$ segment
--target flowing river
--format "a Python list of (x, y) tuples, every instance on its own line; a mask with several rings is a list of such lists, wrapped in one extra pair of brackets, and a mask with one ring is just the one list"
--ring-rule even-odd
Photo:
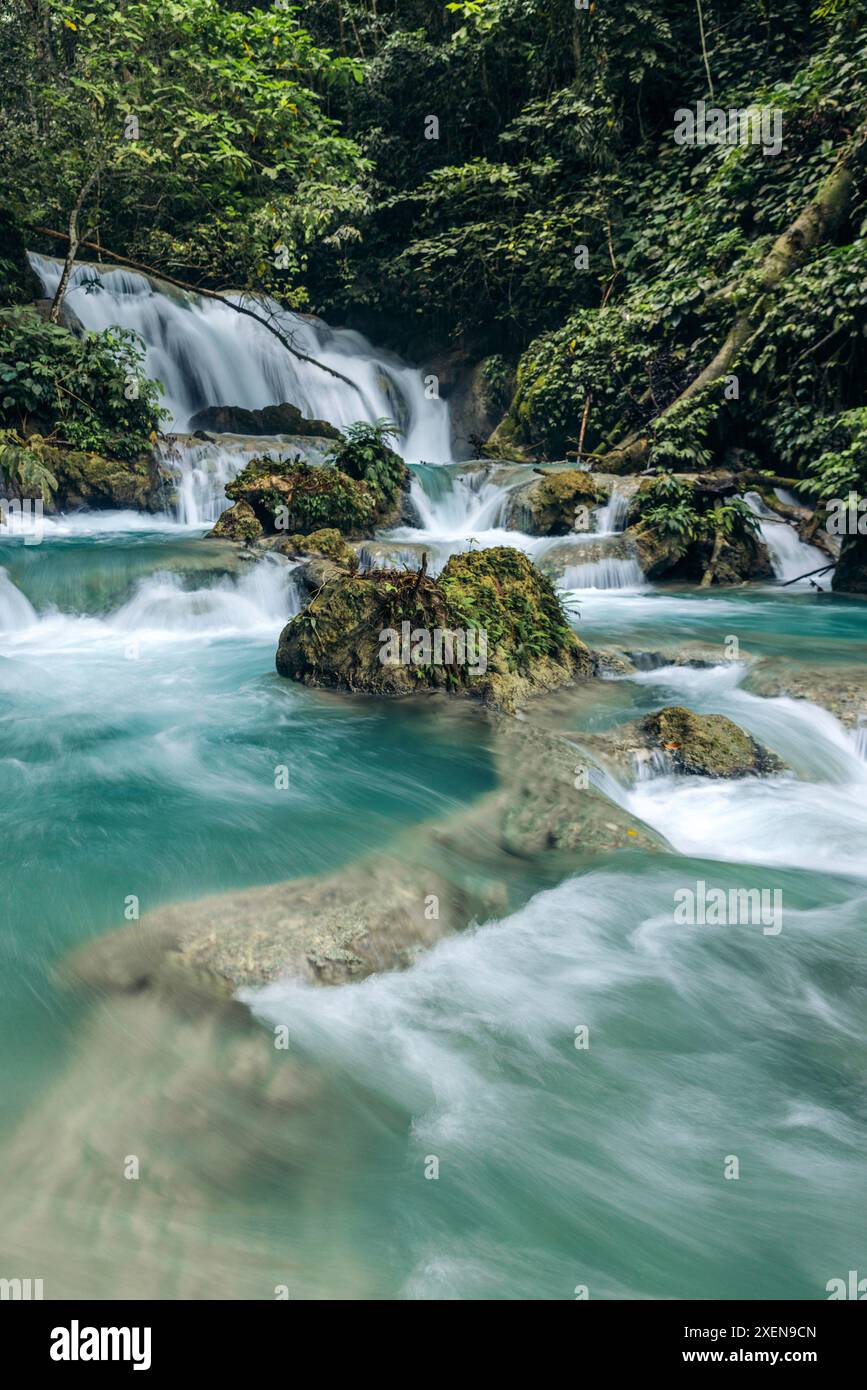
[[(0, 804), (6, 885), (1, 904), (0, 1275), (44, 1278), (46, 1297), (477, 1299), (659, 1298), (824, 1298), (827, 1280), (867, 1269), (865, 1194), (867, 1022), (867, 742), (856, 717), (843, 724), (821, 705), (822, 691), (848, 689), (860, 709), (867, 630), (861, 602), (770, 585), (716, 592), (654, 588), (625, 560), (560, 556), (559, 573), (578, 633), (590, 644), (652, 654), (634, 671), (558, 697), (555, 733), (577, 742), (671, 703), (728, 715), (783, 758), (787, 771), (741, 782), (652, 774), (635, 781), (594, 774), (613, 804), (664, 839), (664, 848), (579, 855), (548, 873), (487, 843), (485, 871), (503, 882), (502, 906), (398, 972), (331, 989), (284, 980), (246, 988), (226, 1010), (94, 986), (70, 990), (56, 970), (69, 952), (114, 930), (139, 931), (137, 917), (169, 904), (337, 870), (371, 851), (393, 850), (396, 872), (416, 873), (407, 850), (483, 801), (496, 784), (497, 730), (480, 711), (439, 699), (394, 703), (322, 694), (278, 678), (273, 667), (278, 633), (298, 605), (290, 564), (240, 560), (179, 509), (160, 517), (105, 513), (47, 519), (43, 543), (0, 542)], [(392, 553), (429, 550), (437, 561), (468, 544), (519, 544), (542, 562), (547, 544), (503, 528), (502, 503), (515, 475), (449, 465), (448, 410), (425, 398), (421, 376), (350, 335), (305, 325), (364, 388), (365, 410), (353, 413), (349, 387), (293, 377), (278, 349), (230, 337), (220, 315), (125, 276), (106, 290), (69, 298), (86, 324), (133, 323), (145, 336), (181, 428), (198, 405), (291, 400), (339, 424), (398, 411), (413, 443), (418, 526), (380, 538)], [(782, 928), (676, 925), (673, 895), (697, 882), (782, 893)], [(760, 692), (757, 672), (797, 674), (816, 701)], [(623, 510), (611, 504), (594, 536), (618, 533)], [(777, 574), (804, 560), (777, 547)], [(273, 1030), (286, 1022), (289, 1048), (276, 1051)], [(704, 664), (670, 664), (679, 649)]]

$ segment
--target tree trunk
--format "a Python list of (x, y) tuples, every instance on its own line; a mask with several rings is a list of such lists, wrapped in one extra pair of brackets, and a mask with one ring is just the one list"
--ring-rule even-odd
[(710, 587), (714, 578), (725, 537), (721, 527), (717, 524), (711, 556), (700, 583), (701, 588)]
[(68, 246), (60, 279), (49, 313), (49, 322), (58, 323), (63, 302), (79, 246), (79, 218), (84, 202), (98, 175), (98, 170), (94, 170), (80, 190), (69, 216), (68, 229)]
[[(847, 213), (854, 186), (854, 179), (849, 166), (867, 138), (867, 126), (862, 126), (819, 187), (814, 198), (773, 244), (759, 270), (756, 298), (750, 306), (738, 309), (725, 339), (709, 363), (656, 419), (662, 421), (675, 404), (689, 399), (730, 372), (741, 353), (758, 331), (764, 318), (769, 296), (787, 277), (805, 261), (809, 253), (835, 232)], [(652, 441), (649, 429), (631, 435), (597, 460), (599, 471), (620, 472), (637, 471), (650, 451)], [(741, 285), (737, 281), (720, 292), (720, 300), (733, 300)]]

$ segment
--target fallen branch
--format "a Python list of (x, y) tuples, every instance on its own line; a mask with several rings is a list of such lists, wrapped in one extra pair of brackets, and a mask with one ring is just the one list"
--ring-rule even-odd
[(798, 582), (803, 579), (811, 577), (815, 575), (826, 573), (835, 568), (835, 564), (829, 564), (796, 577), (785, 582), (781, 583), (780, 587), (785, 587)]
[[(315, 366), (360, 392), (360, 388), (343, 374), (294, 347), (288, 338), (268, 319), (250, 309), (243, 304), (239, 304), (217, 292), (195, 285), (113, 252), (93, 242), (82, 240), (77, 244), (97, 252), (100, 257), (106, 256), (121, 264), (174, 286), (221, 303), (239, 313), (255, 320), (275, 336), (284, 348), (299, 360)], [(69, 234), (57, 232), (41, 226), (32, 228), (33, 232), (58, 240), (69, 241)]]

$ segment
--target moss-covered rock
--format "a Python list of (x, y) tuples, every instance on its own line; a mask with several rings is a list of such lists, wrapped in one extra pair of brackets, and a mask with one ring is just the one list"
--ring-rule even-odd
[(386, 441), (398, 433), (397, 427), (384, 420), (373, 424), (360, 421), (348, 427), (328, 456), (327, 462), (350, 478), (367, 486), (374, 498), (378, 522), (397, 517), (402, 492), (409, 489), (410, 473), (401, 457)]
[(131, 509), (150, 511), (160, 511), (165, 503), (165, 480), (152, 456), (146, 454), (131, 460), (111, 458), (95, 453), (54, 448), (44, 448), (39, 455), (58, 482), (49, 509), (73, 509), (79, 507)]
[(226, 495), (233, 501), (246, 503), (262, 526), (266, 535), (278, 531), (305, 534), (325, 528), (334, 528), (345, 534), (358, 534), (375, 525), (378, 511), (376, 500), (367, 484), (353, 479), (334, 467), (312, 467), (304, 462), (265, 458), (252, 460), (226, 488)]
[(689, 548), (688, 543), (672, 533), (663, 531), (644, 524), (628, 527), (624, 535), (633, 545), (641, 569), (646, 579), (653, 580), (671, 572), (684, 558)]
[(519, 429), (512, 417), (508, 414), (492, 432), (484, 444), (482, 452), (488, 458), (527, 463), (536, 463), (537, 457), (527, 446), (521, 437)]
[(507, 500), (504, 523), (508, 527), (520, 530), (527, 534), (542, 536), (564, 536), (577, 529), (583, 531), (589, 530), (589, 513), (605, 499), (605, 492), (591, 474), (582, 470), (565, 468), (554, 470), (539, 470), (541, 476), (511, 491)]
[(276, 549), (289, 557), (312, 556), (320, 556), (349, 568), (357, 568), (358, 558), (339, 530), (335, 528), (324, 528), (307, 535), (295, 534), (278, 542)]
[(520, 551), (502, 547), (453, 556), (436, 581), (424, 572), (373, 571), (358, 575), (342, 570), (325, 580), (301, 614), (291, 620), (281, 635), (275, 664), (282, 675), (312, 685), (393, 695), (424, 689), (469, 694), (509, 710), (531, 694), (556, 687), (575, 677), (593, 674), (592, 656), (572, 632), (553, 586)]
[(639, 729), (647, 738), (652, 748), (666, 752), (675, 771), (715, 778), (736, 778), (779, 771), (783, 765), (777, 757), (731, 720), (721, 715), (700, 715), (685, 707), (671, 706), (650, 715), (640, 722)]
[(264, 537), (264, 528), (250, 505), (242, 500), (236, 502), (221, 514), (209, 536), (213, 538), (227, 539), (245, 543), (252, 543)]
[(312, 465), (296, 455), (292, 458), (274, 458), (269, 455), (252, 459), (226, 487), (226, 497), (235, 502), (243, 501), (252, 511), (267, 536), (278, 532), (301, 536), (332, 529), (345, 536), (361, 536), (376, 527), (397, 523), (410, 481), (409, 471), (401, 458), (379, 436), (379, 427), (360, 423), (349, 428), (320, 465)]

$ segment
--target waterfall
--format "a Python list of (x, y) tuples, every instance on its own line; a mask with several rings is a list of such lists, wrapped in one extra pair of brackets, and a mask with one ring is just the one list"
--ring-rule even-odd
[[(800, 540), (794, 527), (780, 518), (765, 505), (757, 492), (746, 492), (744, 499), (752, 512), (759, 518), (762, 539), (768, 550), (776, 578), (781, 582), (787, 582), (829, 563), (828, 558), (824, 553)], [(830, 584), (830, 574), (823, 576), (821, 582)]]
[[(174, 512), (180, 524), (196, 527), (213, 524), (227, 505), (225, 487), (250, 460), (267, 455), (277, 457), (286, 452), (286, 440), (278, 436), (247, 436), (219, 435), (212, 439), (201, 440), (193, 436), (175, 436), (159, 441), (157, 451), (161, 462), (176, 478)], [(316, 463), (323, 459), (330, 442), (311, 438), (299, 438), (292, 441), (291, 452), (300, 454), (307, 462)]]
[(648, 587), (637, 559), (605, 556), (591, 561), (567, 566), (560, 582), (563, 588), (570, 590), (636, 590)]
[(425, 468), (415, 470), (411, 490), (411, 499), (426, 535), (433, 539), (455, 540), (498, 528), (507, 492), (491, 479), (486, 469), (455, 474), (452, 470)]
[(10, 579), (5, 569), (0, 566), (0, 632), (12, 633), (31, 626), (37, 619), (36, 612), (31, 604)]
[[(86, 328), (95, 332), (114, 325), (135, 331), (146, 345), (144, 372), (165, 385), (163, 403), (172, 416), (168, 428), (184, 432), (192, 416), (206, 406), (231, 405), (253, 410), (284, 402), (298, 406), (306, 418), (322, 419), (341, 429), (359, 420), (394, 419), (402, 431), (396, 448), (409, 461), (445, 462), (451, 455), (449, 408), (444, 400), (428, 398), (422, 373), (389, 353), (375, 349), (358, 332), (331, 328), (316, 318), (283, 312), (273, 301), (263, 305), (300, 351), (341, 373), (348, 381), (337, 379), (313, 364), (294, 358), (264, 326), (223, 304), (175, 288), (137, 272), (81, 262), (73, 270), (66, 301)], [(190, 478), (184, 457), (179, 461), (183, 519), (196, 524), (212, 520), (213, 499), (223, 500), (217, 484), (236, 474), (244, 460), (230, 458), (236, 446), (226, 442), (223, 460), (213, 469), (210, 489)], [(32, 254), (30, 260), (48, 296), (53, 296), (60, 278), (61, 262), (53, 258)]]
[(618, 533), (623, 531), (629, 506), (629, 495), (622, 490), (614, 483), (606, 503), (596, 510), (597, 533)]

